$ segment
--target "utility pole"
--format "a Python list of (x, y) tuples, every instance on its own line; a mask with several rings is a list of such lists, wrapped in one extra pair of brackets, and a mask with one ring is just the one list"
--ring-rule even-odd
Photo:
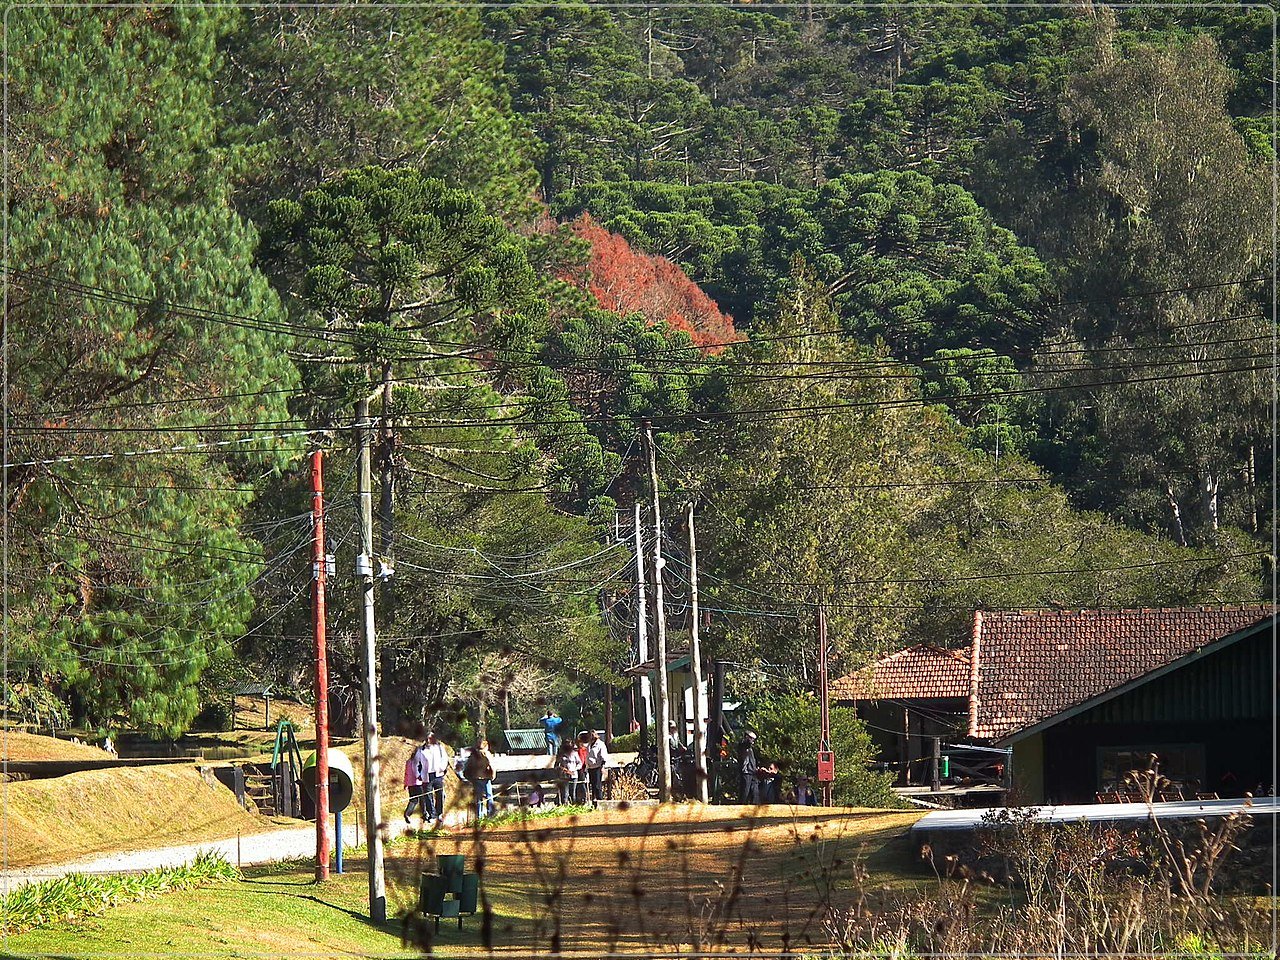
[(668, 700), (667, 647), (662, 572), (664, 564), (661, 551), (661, 521), (658, 479), (656, 464), (656, 451), (650, 421), (644, 421), (644, 435), (653, 499), (654, 545), (654, 598), (656, 633), (656, 652), (655, 657), (658, 683), (657, 706), (657, 719), (655, 737), (658, 759), (660, 800), (667, 803), (672, 800), (672, 775), (669, 736), (670, 705)]
[(686, 507), (690, 561), (691, 611), (690, 660), (693, 681), (694, 751), (697, 798), (704, 803), (709, 802), (709, 785), (707, 773), (707, 733), (702, 699), (703, 681), (703, 672), (700, 652), (697, 560), (694, 515), (694, 505), (691, 500)]
[[(391, 361), (385, 360), (382, 369), (381, 416), (379, 451), (380, 492), (378, 509), (379, 521), (379, 563), (389, 563), (394, 549), (394, 518), (393, 514), (395, 441), (392, 414), (392, 390), (393, 386)], [(381, 654), (381, 682), (380, 699), (385, 721), (393, 730), (400, 716), (400, 704), (395, 692), (395, 647), (384, 639)], [(381, 580), (380, 599), (384, 632), (394, 635), (395, 607), (394, 586), (388, 568), (374, 570)]]
[(319, 449), (311, 454), (312, 476), (312, 505), (314, 542), (313, 557), (313, 579), (314, 583), (313, 606), (315, 671), (316, 777), (316, 880), (321, 881), (329, 878), (330, 841), (328, 830), (329, 813), (328, 706), (328, 679), (326, 637), (326, 596), (327, 562), (324, 526), (323, 455)]
[[(827, 628), (825, 604), (820, 602), (817, 609), (818, 642), (818, 668), (820, 719), (820, 728), (819, 751), (830, 751), (830, 741), (829, 694), (827, 666)], [(832, 786), (830, 780), (822, 780), (821, 785), (823, 806), (832, 806)]]
[(386, 921), (385, 881), (380, 816), (380, 765), (377, 717), (373, 536), (371, 479), (369, 402), (367, 398), (356, 402), (356, 435), (359, 454), (357, 476), (358, 510), (361, 538), (356, 571), (362, 582), (363, 606), (363, 651), (364, 671), (362, 679), (363, 735), (364, 756), (363, 761), (370, 917), (375, 922)]
[[(643, 549), (641, 504), (637, 501), (634, 508), (634, 546), (636, 565), (637, 598), (636, 603), (636, 634), (638, 663), (642, 665), (647, 662), (649, 655), (647, 631), (648, 621), (648, 613), (646, 591), (646, 579)], [(647, 741), (651, 725), (651, 718), (649, 707), (651, 701), (649, 677), (642, 672), (638, 679), (639, 705), (640, 739), (642, 743)]]

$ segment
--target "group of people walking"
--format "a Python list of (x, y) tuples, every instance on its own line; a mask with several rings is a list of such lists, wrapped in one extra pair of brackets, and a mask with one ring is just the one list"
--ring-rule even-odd
[[(406, 762), (404, 773), (404, 781), (409, 797), (404, 813), (405, 823), (412, 824), (411, 816), (416, 809), (422, 820), (423, 829), (442, 826), (445, 808), (444, 778), (450, 764), (450, 754), (435, 732), (428, 732), (424, 741), (415, 749)], [(493, 757), (487, 739), (480, 739), (458, 766), (456, 771), (459, 777), (472, 785), (477, 818), (493, 814), (495, 809), (493, 787), (495, 776)]]
[(404, 782), (410, 796), (403, 816), (407, 824), (411, 822), (411, 815), (416, 808), (425, 828), (429, 822), (438, 827), (443, 823), (444, 805), (444, 777), (449, 765), (449, 754), (434, 732), (428, 732), (424, 741), (410, 756), (405, 765)]
[[(549, 708), (543, 720), (548, 754), (553, 755), (560, 803), (590, 803), (595, 808), (602, 799), (605, 771), (610, 759), (605, 743), (596, 730), (584, 732), (576, 739), (561, 739), (557, 729), (562, 720)], [(406, 762), (404, 776), (408, 799), (404, 814), (405, 823), (412, 824), (412, 816), (416, 810), (425, 829), (442, 826), (445, 808), (444, 778), (450, 764), (450, 754), (434, 732), (428, 732), (423, 742), (415, 749)], [(493, 815), (495, 811), (494, 784), (497, 772), (488, 740), (482, 738), (456, 764), (456, 774), (472, 787), (474, 808), (477, 819)]]
[(606, 744), (596, 730), (584, 731), (575, 739), (563, 739), (558, 730), (563, 720), (549, 707), (540, 722), (544, 729), (546, 753), (556, 758), (558, 790), (558, 802), (562, 804), (577, 803), (585, 804), (589, 798), (594, 809), (603, 798), (603, 785), (606, 768), (610, 760)]
[(591, 805), (594, 809), (603, 798), (604, 771), (610, 760), (606, 744), (595, 729), (580, 735), (577, 741), (565, 740), (559, 743), (555, 754), (560, 804), (586, 803), (589, 795)]

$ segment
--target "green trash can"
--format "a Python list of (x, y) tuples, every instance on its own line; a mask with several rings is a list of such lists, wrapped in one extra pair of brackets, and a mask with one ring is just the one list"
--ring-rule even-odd
[(479, 876), (473, 873), (463, 874), (462, 890), (458, 896), (461, 912), (467, 914), (473, 914), (477, 912), (478, 900)]
[(445, 879), (447, 892), (460, 894), (462, 890), (462, 879), (465, 869), (465, 855), (456, 854), (454, 855), (438, 855), (437, 863), (440, 873)]
[(420, 890), (419, 909), (422, 914), (430, 916), (439, 916), (443, 913), (447, 889), (446, 879), (439, 874), (433, 874), (423, 873), (420, 880)]

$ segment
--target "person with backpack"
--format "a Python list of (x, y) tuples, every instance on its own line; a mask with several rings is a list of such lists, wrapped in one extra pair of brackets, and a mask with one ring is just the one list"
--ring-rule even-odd
[(492, 816), (495, 811), (492, 784), (495, 774), (493, 759), (487, 739), (482, 738), (478, 741), (475, 749), (470, 752), (463, 770), (463, 777), (472, 784), (477, 820), (487, 815)]

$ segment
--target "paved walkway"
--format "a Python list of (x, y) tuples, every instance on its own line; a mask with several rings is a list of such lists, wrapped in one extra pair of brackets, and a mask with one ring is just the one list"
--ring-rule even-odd
[[(146, 871), (190, 863), (202, 851), (220, 852), (229, 862), (247, 866), (301, 858), (313, 858), (315, 850), (315, 823), (305, 823), (296, 827), (194, 844), (118, 853), (61, 864), (40, 865), (0, 872), (0, 895), (31, 883), (76, 873), (102, 874)], [(347, 849), (365, 840), (363, 830), (358, 838), (354, 822), (344, 822), (344, 836)], [(392, 838), (408, 832), (409, 827), (402, 821), (387, 824)]]
[[(1051, 823), (1074, 823), (1082, 820), (1097, 822), (1196, 819), (1247, 812), (1254, 817), (1280, 814), (1280, 798), (1260, 796), (1247, 805), (1244, 799), (1196, 800), (1147, 803), (1108, 803), (1026, 807), (1033, 821)], [(938, 811), (926, 814), (911, 827), (912, 834), (921, 835), (937, 831), (974, 830), (984, 825), (984, 820), (997, 814), (1001, 808), (976, 808), (972, 809)]]

